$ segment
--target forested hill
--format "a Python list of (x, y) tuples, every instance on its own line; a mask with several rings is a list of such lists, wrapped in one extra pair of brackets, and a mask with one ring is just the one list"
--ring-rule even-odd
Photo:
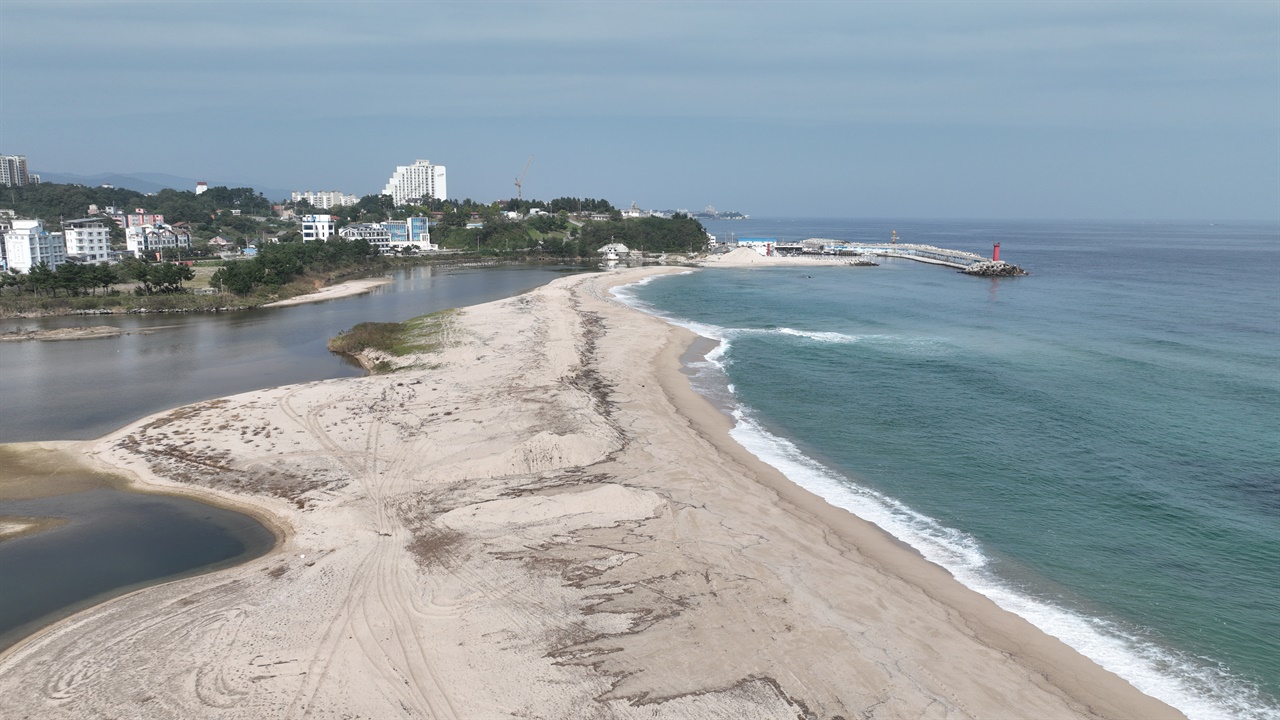
[(111, 205), (127, 212), (144, 207), (148, 212), (163, 214), (168, 223), (183, 222), (196, 223), (206, 221), (222, 210), (239, 210), (242, 215), (273, 216), (272, 203), (259, 193), (250, 188), (212, 187), (198, 196), (194, 192), (165, 189), (151, 196), (123, 188), (92, 187), (71, 184), (39, 183), (16, 187), (0, 188), (0, 208), (12, 209), (19, 217), (41, 219), (47, 224), (56, 224), (60, 221), (86, 217), (90, 204), (98, 206), (99, 211)]

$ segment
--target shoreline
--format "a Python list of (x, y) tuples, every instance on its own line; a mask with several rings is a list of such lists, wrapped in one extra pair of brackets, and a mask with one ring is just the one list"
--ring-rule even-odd
[[(289, 717), (320, 708), (379, 716), (499, 714), (526, 707), (554, 717), (593, 702), (604, 715), (649, 715), (642, 706), (661, 702), (664, 713), (851, 714), (874, 706), (891, 715), (916, 713), (937, 703), (979, 715), (1019, 713), (1088, 717), (1175, 717), (1179, 714), (977, 594), (888, 534), (793, 483), (728, 436), (732, 421), (691, 388), (679, 360), (698, 336), (613, 300), (609, 290), (664, 269), (565, 278), (521, 296), (466, 309), (446, 348), (423, 369), (250, 392), (154, 415), (79, 448), (87, 455), (146, 484), (196, 489), (221, 504), (230, 499), (254, 505), (294, 530), (267, 555), (223, 571), (150, 587), (92, 608), (18, 643), (0, 658), (0, 686), (15, 709), (65, 718), (136, 706), (130, 698), (154, 685), (169, 713), (233, 716), (242, 702)], [(84, 679), (51, 696), (42, 691), (71, 661), (113, 681)], [(155, 659), (153, 673), (128, 668), (126, 658), (140, 651)], [(219, 684), (192, 688), (182, 678), (194, 672)], [(174, 445), (172, 437), (205, 434), (195, 448)]]
[(286, 307), (288, 306), (318, 302), (368, 293), (377, 287), (393, 283), (395, 278), (387, 276), (373, 278), (363, 278), (345, 281), (334, 285), (321, 287), (310, 293), (264, 304), (258, 307), (265, 308)]

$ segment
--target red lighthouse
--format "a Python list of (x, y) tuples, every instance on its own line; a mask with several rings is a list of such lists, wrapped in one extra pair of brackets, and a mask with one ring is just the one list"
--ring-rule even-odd
[(996, 242), (993, 247), (993, 262), (1000, 262), (1000, 243)]

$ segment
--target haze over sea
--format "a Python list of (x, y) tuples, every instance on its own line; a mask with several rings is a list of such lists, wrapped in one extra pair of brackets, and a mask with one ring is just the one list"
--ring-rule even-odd
[(1193, 718), (1280, 717), (1280, 341), (1280, 227), (1270, 225), (753, 220), (706, 223), (713, 234), (798, 240), (809, 237), (885, 241), (895, 228), (903, 240), (990, 254), (992, 242), (1002, 242), (1002, 257), (1031, 271), (1029, 278), (983, 279), (909, 261), (882, 261), (881, 268), (815, 267), (710, 270), (660, 279), (619, 291), (626, 300), (721, 342), (694, 370), (695, 385), (739, 420), (733, 436), (794, 480), (905, 540), (961, 580)]

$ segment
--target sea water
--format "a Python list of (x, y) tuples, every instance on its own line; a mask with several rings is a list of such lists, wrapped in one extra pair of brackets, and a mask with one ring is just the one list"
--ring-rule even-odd
[(706, 270), (662, 278), (620, 291), (624, 299), (721, 342), (695, 369), (694, 385), (736, 417), (735, 439), (798, 483), (908, 542), (963, 582), (1193, 718), (1278, 717), (1280, 690), (1280, 227), (1248, 225), (1088, 224), (775, 220), (712, 224), (713, 234), (800, 240), (811, 236), (884, 242), (895, 228), (905, 241), (991, 254), (991, 243), (1002, 242), (1002, 258), (1030, 270), (1028, 277), (987, 279), (906, 260), (882, 260), (879, 267), (808, 267)]

